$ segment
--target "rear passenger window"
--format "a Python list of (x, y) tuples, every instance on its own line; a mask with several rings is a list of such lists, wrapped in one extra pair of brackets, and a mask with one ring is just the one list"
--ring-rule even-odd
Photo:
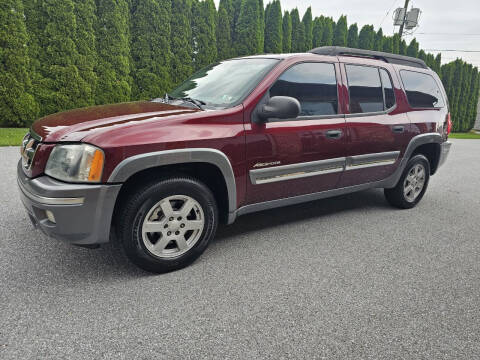
[(350, 65), (346, 65), (346, 69), (349, 89), (350, 103), (350, 113), (361, 113), (378, 112), (384, 110), (384, 106), (382, 86), (379, 73), (378, 68), (373, 67)]
[(384, 93), (385, 105), (385, 110), (392, 108), (395, 104), (395, 97), (393, 88), (390, 76), (389, 75), (386, 70), (382, 69), (380, 69), (380, 74)]
[(296, 98), (301, 103), (301, 111), (300, 116), (331, 115), (337, 114), (338, 103), (337, 96), (337, 87), (334, 64), (325, 63), (301, 63), (290, 68), (281, 75), (270, 90), (270, 96), (287, 96)]
[(405, 70), (401, 70), (400, 73), (406, 92), (409, 104), (415, 108), (427, 108), (444, 107), (444, 102), (443, 97), (436, 81), (431, 75), (423, 73)]

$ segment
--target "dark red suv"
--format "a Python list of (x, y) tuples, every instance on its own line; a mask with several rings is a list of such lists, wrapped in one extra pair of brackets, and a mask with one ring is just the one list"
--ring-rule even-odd
[(162, 272), (181, 268), (196, 259), (214, 236), (219, 222), (232, 223), (238, 215), (373, 188), (384, 188), (387, 201), (400, 208), (410, 208), (416, 205), (425, 193), (429, 179), (445, 160), (451, 146), (447, 139), (451, 126), (446, 94), (437, 75), (419, 59), (377, 52), (335, 47), (322, 47), (303, 54), (268, 55), (245, 57), (219, 62), (197, 72), (171, 93), (153, 100), (87, 108), (50, 115), (35, 122), (22, 144), (22, 159), (18, 165), (18, 180), (23, 202), (33, 222), (47, 234), (78, 245), (91, 246), (108, 242), (112, 226), (133, 263), (149, 271)]

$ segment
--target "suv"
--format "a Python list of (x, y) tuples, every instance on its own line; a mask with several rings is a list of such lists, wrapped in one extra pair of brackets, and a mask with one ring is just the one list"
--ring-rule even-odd
[(446, 159), (451, 145), (447, 140), (451, 125), (446, 94), (438, 75), (418, 59), (385, 53), (337, 47), (321, 47), (302, 54), (264, 55), (244, 57), (219, 62), (199, 71), (164, 98), (80, 109), (50, 115), (35, 122), (23, 141), (18, 169), (18, 181), (22, 200), (33, 223), (47, 234), (77, 245), (93, 247), (109, 241), (111, 229), (115, 230), (128, 257), (137, 265), (151, 272), (165, 272), (186, 266), (200, 255), (214, 236), (219, 222), (231, 224), (239, 215), (374, 188), (383, 188), (388, 203), (400, 208), (412, 208), (420, 201), (426, 191), (429, 179)]

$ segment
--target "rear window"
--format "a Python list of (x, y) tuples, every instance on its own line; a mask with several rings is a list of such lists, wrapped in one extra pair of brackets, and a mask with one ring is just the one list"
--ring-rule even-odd
[(433, 108), (444, 107), (445, 105), (442, 94), (438, 85), (434, 78), (431, 75), (423, 73), (405, 70), (401, 70), (400, 74), (405, 88), (408, 101), (411, 107), (416, 108)]

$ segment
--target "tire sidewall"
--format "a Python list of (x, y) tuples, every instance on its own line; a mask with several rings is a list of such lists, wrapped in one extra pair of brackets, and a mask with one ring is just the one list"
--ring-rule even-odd
[[(417, 205), (423, 197), (427, 189), (430, 177), (430, 165), (428, 159), (423, 155), (419, 154), (414, 156), (409, 160), (407, 164), (400, 180), (397, 186), (399, 187), (398, 190), (401, 191), (401, 197), (404, 203), (405, 207), (411, 208)], [(411, 202), (407, 201), (404, 194), (404, 183), (405, 179), (408, 175), (413, 166), (418, 164), (423, 164), (425, 171), (425, 182), (422, 190), (415, 200)]]
[[(201, 183), (192, 179), (185, 178), (177, 179), (165, 180), (147, 187), (138, 197), (134, 199), (126, 214), (124, 231), (122, 238), (123, 246), (131, 260), (138, 265), (147, 270), (157, 272), (166, 272), (184, 267), (191, 263), (203, 253), (216, 230), (218, 221), (218, 212), (214, 198), (209, 189)], [(199, 203), (203, 210), (205, 221), (204, 228), (200, 238), (190, 250), (183, 254), (176, 257), (168, 258), (161, 258), (151, 253), (146, 247), (143, 241), (142, 234), (142, 225), (146, 215), (151, 208), (160, 201), (165, 198), (173, 195), (185, 195), (193, 198)]]

